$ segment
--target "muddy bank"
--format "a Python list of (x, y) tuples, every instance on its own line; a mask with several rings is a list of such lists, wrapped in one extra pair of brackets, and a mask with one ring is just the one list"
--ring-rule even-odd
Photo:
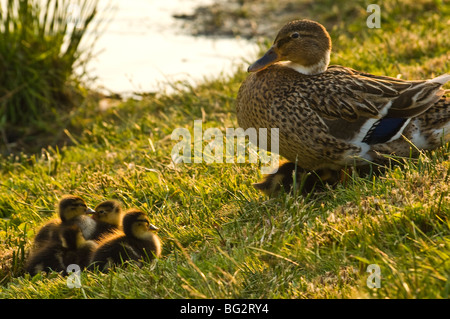
[(215, 0), (213, 4), (200, 6), (190, 13), (180, 12), (172, 16), (181, 21), (185, 31), (193, 35), (221, 37), (240, 37), (254, 40), (273, 39), (277, 32), (286, 22), (297, 19), (310, 19), (318, 21), (328, 29), (338, 26), (347, 25), (349, 21), (360, 21), (364, 24), (367, 15), (366, 6), (362, 1), (351, 1), (337, 4), (332, 0)]
[(183, 26), (190, 34), (195, 35), (224, 37), (240, 37), (248, 39), (263, 37), (272, 37), (274, 33), (286, 22), (294, 19), (305, 18), (305, 12), (308, 12), (312, 2), (306, 1), (298, 2), (300, 1), (284, 0), (277, 1), (271, 0), (236, 0), (224, 1), (218, 0), (210, 5), (200, 6), (192, 13), (188, 14), (181, 12), (173, 16), (176, 18), (183, 21)]

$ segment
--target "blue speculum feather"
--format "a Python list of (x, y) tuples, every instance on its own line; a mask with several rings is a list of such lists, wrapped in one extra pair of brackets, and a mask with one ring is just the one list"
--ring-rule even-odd
[(388, 141), (397, 134), (407, 120), (406, 118), (382, 118), (374, 124), (372, 128), (368, 132), (366, 136), (364, 137), (363, 142), (369, 144), (373, 144), (384, 143)]

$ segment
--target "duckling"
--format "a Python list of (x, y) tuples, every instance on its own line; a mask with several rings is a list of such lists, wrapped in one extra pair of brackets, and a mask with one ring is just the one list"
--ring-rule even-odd
[(92, 217), (96, 222), (95, 228), (92, 234), (88, 239), (98, 241), (103, 237), (120, 230), (121, 226), (122, 218), (122, 210), (121, 206), (119, 202), (114, 200), (107, 200), (97, 205), (94, 210)]
[(254, 187), (266, 195), (270, 196), (275, 195), (282, 189), (288, 193), (294, 188), (294, 176), (296, 187), (304, 194), (312, 192), (315, 188), (320, 189), (327, 185), (334, 185), (339, 179), (339, 172), (326, 169), (318, 170), (315, 172), (310, 172), (298, 166), (294, 162), (285, 161), (273, 172), (264, 177), (263, 181), (253, 184)]
[(249, 74), (240, 87), (236, 100), (237, 121), (243, 129), (254, 128), (258, 134), (260, 128), (278, 128), (279, 155), (307, 170), (329, 169), (338, 171), (349, 166), (364, 166), (373, 163), (386, 165), (386, 157), (382, 154), (393, 154), (406, 157), (417, 154), (422, 150), (432, 150), (450, 141), (450, 98), (444, 95), (450, 91), (442, 88), (450, 79), (450, 74), (444, 74), (432, 79), (411, 81), (366, 73), (342, 66), (329, 66), (332, 45), (330, 35), (320, 23), (306, 19), (292, 21), (282, 27), (269, 50), (248, 68)]
[(119, 265), (128, 260), (139, 261), (145, 259), (151, 260), (157, 258), (161, 255), (161, 241), (155, 232), (159, 229), (150, 223), (145, 213), (136, 209), (132, 209), (125, 214), (122, 221), (123, 229), (123, 233), (117, 233), (105, 238), (100, 242), (98, 247), (94, 254), (92, 261), (92, 265), (97, 266), (103, 271), (108, 269), (114, 265)]
[(59, 215), (59, 220), (57, 219), (51, 220), (40, 229), (34, 239), (33, 245), (33, 249), (39, 249), (49, 240), (56, 241), (60, 238), (58, 232), (61, 226), (67, 226), (75, 223), (80, 226), (82, 232), (87, 238), (91, 236), (95, 226), (95, 221), (85, 214), (94, 213), (94, 210), (88, 207), (84, 200), (80, 196), (66, 195), (59, 201), (58, 207)]
[(49, 240), (37, 250), (33, 251), (28, 260), (25, 267), (27, 272), (34, 276), (36, 274), (42, 271), (48, 272), (51, 271), (62, 272), (65, 276), (67, 273), (67, 267), (71, 264), (76, 264), (82, 269), (88, 266), (97, 245), (94, 241), (86, 240), (85, 239), (81, 230), (80, 226), (76, 224), (70, 225), (62, 225), (57, 232), (58, 236), (57, 240)]

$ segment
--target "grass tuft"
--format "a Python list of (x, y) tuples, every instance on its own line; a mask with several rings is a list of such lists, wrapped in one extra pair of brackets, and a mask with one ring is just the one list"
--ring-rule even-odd
[(54, 134), (55, 125), (50, 123), (61, 122), (62, 127), (67, 126), (69, 118), (64, 113), (68, 114), (81, 104), (86, 93), (82, 87), (84, 75), (74, 71), (78, 68), (82, 71), (90, 55), (89, 48), (79, 46), (96, 14), (97, 0), (82, 0), (78, 1), (54, 0), (39, 1), (35, 0), (8, 0), (0, 2), (0, 128), (3, 143), (7, 150), (16, 142), (31, 144), (34, 134), (42, 132)]

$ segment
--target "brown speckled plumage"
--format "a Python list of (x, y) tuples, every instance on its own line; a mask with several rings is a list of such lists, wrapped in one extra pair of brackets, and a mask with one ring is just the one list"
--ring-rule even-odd
[(430, 80), (410, 81), (364, 73), (342, 66), (328, 66), (331, 43), (325, 29), (318, 23), (307, 20), (298, 20), (290, 23), (280, 31), (272, 47), (264, 56), (249, 67), (250, 74), (242, 84), (237, 97), (236, 106), (238, 122), (241, 128), (279, 128), (279, 154), (307, 170), (328, 169), (338, 170), (348, 165), (364, 165), (370, 162), (383, 162), (379, 153), (394, 153), (400, 156), (410, 156), (411, 144), (401, 136), (403, 135), (420, 149), (433, 149), (450, 140), (450, 98), (443, 96), (445, 92), (441, 87), (450, 79), (450, 75), (444, 75)]

